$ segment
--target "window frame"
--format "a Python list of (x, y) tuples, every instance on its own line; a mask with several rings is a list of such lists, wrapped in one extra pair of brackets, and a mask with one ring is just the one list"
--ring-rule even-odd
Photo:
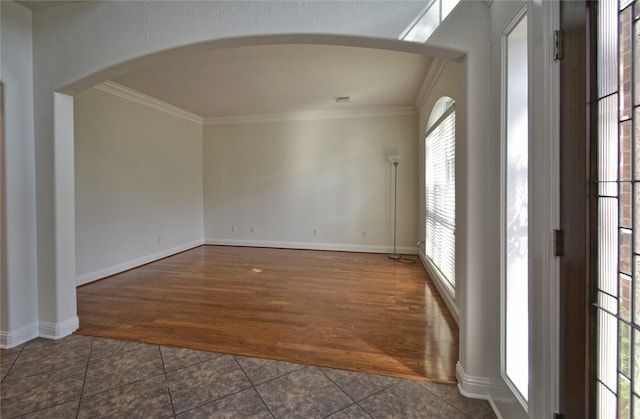
[[(455, 218), (456, 220), (456, 209), (454, 200), (454, 236), (453, 257), (454, 269), (452, 281), (449, 281), (427, 252), (427, 236), (428, 220), (427, 203), (428, 195), (427, 191), (428, 161), (428, 142), (430, 134), (434, 131), (448, 118), (454, 114), (454, 136), (453, 140), (454, 154), (453, 166), (454, 178), (454, 188), (455, 190), (456, 131), (457, 117), (456, 113), (455, 100), (447, 96), (442, 96), (434, 105), (428, 121), (427, 129), (424, 136), (425, 154), (424, 152), (425, 162), (425, 221), (424, 240), (425, 238), (424, 255), (424, 259), (427, 269), (442, 292), (444, 290), (451, 303), (455, 302), (456, 291), (455, 286), (456, 282), (455, 273), (455, 256), (456, 247), (455, 243), (456, 237), (455, 233), (456, 229)], [(448, 305), (455, 307), (455, 304)]]
[[(531, 78), (530, 61), (530, 34), (531, 28), (527, 6), (525, 5), (515, 17), (504, 31), (502, 35), (502, 55), (501, 62), (502, 72), (501, 113), (501, 153), (500, 164), (501, 170), (500, 201), (500, 251), (501, 257), (500, 266), (501, 272), (500, 276), (501, 292), (500, 304), (501, 322), (501, 331), (500, 346), (501, 350), (500, 363), (500, 373), (507, 386), (525, 411), (529, 412), (529, 406), (531, 378), (531, 334), (530, 321), (531, 309), (529, 300), (527, 304), (527, 324), (528, 350), (526, 363), (528, 370), (528, 387), (525, 395), (508, 374), (507, 367), (507, 267), (507, 195), (508, 133), (508, 114), (509, 110), (508, 97), (509, 60), (508, 51), (509, 46), (508, 40), (513, 31), (525, 20), (527, 25), (527, 80)], [(532, 112), (531, 101), (531, 94), (529, 90), (527, 101), (527, 118), (528, 186), (528, 216), (530, 225), (531, 198), (532, 188), (531, 184), (532, 154), (531, 116)], [(528, 238), (527, 288), (528, 300), (531, 296), (529, 289), (530, 273), (531, 231), (529, 227)]]

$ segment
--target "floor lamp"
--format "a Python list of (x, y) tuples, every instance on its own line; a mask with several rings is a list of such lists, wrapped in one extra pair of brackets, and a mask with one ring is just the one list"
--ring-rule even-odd
[(397, 190), (397, 170), (401, 156), (393, 156), (388, 156), (389, 161), (393, 164), (394, 168), (394, 232), (393, 249), (393, 253), (389, 254), (389, 258), (396, 260), (400, 259), (401, 257), (397, 252)]

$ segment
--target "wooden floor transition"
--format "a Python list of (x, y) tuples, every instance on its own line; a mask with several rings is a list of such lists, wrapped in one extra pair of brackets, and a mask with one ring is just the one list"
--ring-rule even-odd
[(79, 288), (77, 294), (81, 334), (273, 359), (438, 382), (455, 382), (455, 365), (458, 358), (458, 328), (420, 263), (411, 265), (391, 260), (383, 254), (214, 246), (203, 246)]

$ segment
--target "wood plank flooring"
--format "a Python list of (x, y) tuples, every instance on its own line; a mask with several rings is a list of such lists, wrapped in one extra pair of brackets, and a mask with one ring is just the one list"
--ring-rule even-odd
[(420, 263), (409, 265), (390, 260), (387, 255), (321, 251), (213, 246), (202, 246), (77, 289), (80, 334), (129, 340), (295, 362), (438, 382), (455, 382), (455, 365), (458, 358), (458, 328)]

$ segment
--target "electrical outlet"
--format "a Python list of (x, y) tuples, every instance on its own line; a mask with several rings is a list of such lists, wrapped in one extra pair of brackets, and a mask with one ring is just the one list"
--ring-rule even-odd
[(157, 243), (159, 243), (163, 240), (162, 239), (161, 235), (157, 235)]
[(235, 225), (234, 224), (231, 228), (231, 232), (234, 233), (236, 233), (237, 229), (237, 226)]
[(367, 233), (364, 229), (362, 232), (362, 238), (366, 238), (367, 237)]
[(318, 236), (318, 228), (314, 228), (313, 234), (315, 235), (313, 236)]
[(250, 233), (253, 233), (251, 234), (255, 233), (255, 228), (256, 227), (252, 226), (250, 228)]

